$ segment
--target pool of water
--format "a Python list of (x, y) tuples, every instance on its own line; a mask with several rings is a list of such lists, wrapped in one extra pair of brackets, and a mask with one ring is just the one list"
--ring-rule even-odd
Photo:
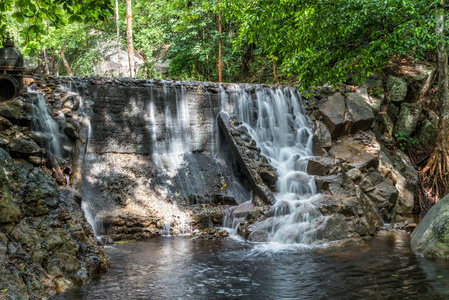
[(444, 261), (430, 261), (415, 255), (411, 250), (409, 244), (409, 235), (405, 233), (390, 233), (377, 236), (364, 246), (353, 246), (340, 249), (302, 249), (294, 248), (279, 250), (269, 250), (262, 245), (250, 244), (231, 239), (218, 241), (206, 240), (195, 240), (185, 237), (168, 237), (115, 245), (107, 250), (111, 260), (111, 267), (110, 271), (89, 285), (54, 296), (51, 300), (60, 299), (449, 299), (449, 263)]

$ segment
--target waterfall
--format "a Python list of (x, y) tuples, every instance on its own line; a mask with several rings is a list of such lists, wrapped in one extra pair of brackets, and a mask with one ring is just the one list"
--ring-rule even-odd
[(279, 177), (277, 184), (277, 190), (275, 194), (276, 202), (272, 208), (274, 217), (267, 241), (285, 244), (312, 244), (317, 242), (316, 233), (318, 229), (316, 225), (324, 218), (316, 206), (311, 203), (318, 194), (316, 185), (313, 177), (307, 174), (307, 162), (312, 155), (312, 124), (305, 113), (299, 94), (289, 88), (284, 89), (260, 88), (256, 90), (254, 100), (251, 94), (237, 87), (237, 92), (230, 94), (229, 99), (222, 100), (223, 105), (230, 108), (228, 113), (243, 124), (261, 149), (261, 153), (267, 157), (272, 165), (277, 170)]
[(33, 114), (32, 121), (32, 130), (50, 134), (52, 138), (46, 145), (47, 149), (51, 151), (56, 157), (61, 157), (62, 155), (60, 135), (58, 122), (52, 118), (49, 111), (49, 107), (47, 107), (47, 103), (42, 93), (29, 92), (32, 100), (33, 107), (32, 114)]
[[(93, 230), (95, 236), (100, 240), (101, 230), (102, 229), (100, 216), (97, 214), (97, 210), (93, 206), (93, 200), (101, 197), (98, 180), (96, 179), (94, 175), (97, 172), (92, 172), (92, 169), (96, 169), (95, 164), (96, 160), (95, 156), (91, 151), (90, 146), (92, 134), (92, 127), (89, 118), (86, 113), (82, 113), (84, 126), (88, 127), (87, 128), (87, 138), (85, 144), (85, 149), (83, 162), (83, 173), (81, 186), (82, 206), (86, 219), (91, 226)], [(85, 171), (89, 169), (89, 172)]]

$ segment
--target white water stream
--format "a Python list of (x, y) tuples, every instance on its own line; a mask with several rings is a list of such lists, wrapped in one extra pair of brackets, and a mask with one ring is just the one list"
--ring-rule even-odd
[(222, 92), (222, 104), (226, 110), (245, 126), (261, 150), (262, 154), (266, 156), (278, 172), (279, 178), (277, 183), (276, 202), (272, 209), (274, 209), (274, 216), (270, 227), (268, 241), (283, 244), (304, 244), (308, 245), (317, 243), (316, 230), (323, 217), (317, 207), (312, 204), (314, 198), (319, 196), (313, 177), (307, 174), (308, 159), (312, 156), (312, 124), (305, 113), (301, 100), (300, 95), (291, 89), (275, 89), (263, 88), (257, 90), (255, 99), (248, 93), (236, 86), (238, 92), (230, 94), (228, 100)]
[(52, 118), (49, 111), (46, 100), (42, 93), (28, 92), (31, 96), (33, 101), (33, 107), (32, 130), (39, 131), (50, 134), (53, 137), (47, 146), (50, 151), (57, 157), (61, 157), (62, 155), (59, 127), (57, 121)]

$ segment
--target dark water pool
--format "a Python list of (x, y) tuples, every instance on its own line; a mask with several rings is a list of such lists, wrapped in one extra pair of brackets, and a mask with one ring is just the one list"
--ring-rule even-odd
[(343, 249), (293, 249), (278, 251), (261, 251), (257, 245), (244, 243), (229, 239), (220, 241), (196, 240), (181, 237), (171, 238), (161, 238), (148, 241), (117, 244), (107, 250), (113, 263), (110, 271), (100, 278), (93, 281), (90, 285), (55, 296), (51, 300), (60, 299), (449, 299), (449, 263), (442, 261), (430, 261), (416, 256), (409, 248), (409, 236), (404, 233), (392, 233), (379, 236), (372, 240), (365, 246), (356, 246)]

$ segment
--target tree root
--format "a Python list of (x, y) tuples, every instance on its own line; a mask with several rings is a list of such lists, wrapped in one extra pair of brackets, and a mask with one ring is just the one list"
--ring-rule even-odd
[(438, 149), (436, 148), (433, 152), (422, 171), (420, 172), (423, 180), (424, 189), (431, 205), (435, 204), (441, 198), (439, 197), (447, 194), (449, 190), (449, 183), (448, 179), (449, 173), (449, 154), (448, 150), (444, 149)]

